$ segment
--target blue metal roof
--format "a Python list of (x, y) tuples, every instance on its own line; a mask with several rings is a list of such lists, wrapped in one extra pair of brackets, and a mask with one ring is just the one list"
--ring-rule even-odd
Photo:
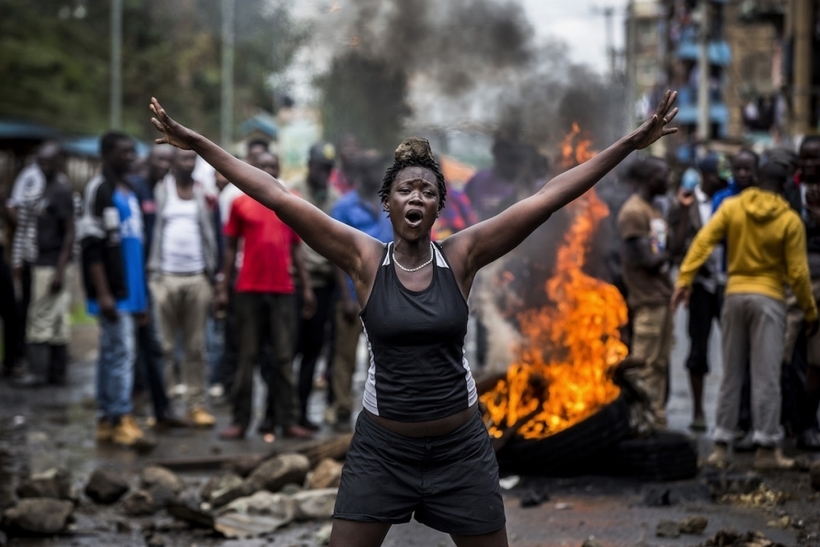
[(11, 139), (20, 139), (43, 140), (60, 137), (56, 129), (40, 124), (31, 122), (5, 119), (7, 120), (0, 120), (0, 138)]
[(269, 116), (263, 114), (259, 114), (241, 123), (239, 128), (239, 132), (241, 136), (247, 135), (257, 130), (268, 136), (272, 140), (278, 140), (278, 127), (274, 120)]

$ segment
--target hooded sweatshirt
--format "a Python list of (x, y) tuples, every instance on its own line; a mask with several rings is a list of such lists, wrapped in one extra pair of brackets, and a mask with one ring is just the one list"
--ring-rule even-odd
[(680, 268), (678, 287), (690, 286), (701, 265), (707, 260), (715, 246), (725, 237), (727, 241), (728, 261), (728, 279), (725, 294), (758, 294), (784, 301), (784, 285), (789, 282), (808, 321), (817, 320), (818, 312), (812, 293), (806, 251), (805, 231), (801, 219), (790, 207), (787, 201), (778, 194), (753, 187), (745, 190), (736, 197), (727, 199), (694, 239)]

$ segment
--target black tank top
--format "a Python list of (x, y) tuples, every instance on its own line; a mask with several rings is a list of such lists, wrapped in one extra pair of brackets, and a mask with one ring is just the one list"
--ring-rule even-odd
[(454, 276), (438, 244), (434, 244), (433, 276), (430, 285), (422, 291), (410, 291), (400, 283), (392, 263), (392, 242), (386, 246), (369, 299), (360, 315), (368, 345), (370, 363), (363, 400), (364, 407), (373, 414), (389, 419), (406, 422), (428, 421), (453, 415), (473, 405), (477, 400), (475, 383), (464, 353), (464, 339), (467, 331), (468, 307)]

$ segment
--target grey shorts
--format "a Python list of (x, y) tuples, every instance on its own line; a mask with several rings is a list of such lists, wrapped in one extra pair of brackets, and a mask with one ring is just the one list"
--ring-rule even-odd
[(357, 421), (354, 436), (346, 457), (333, 517), (338, 519), (396, 524), (409, 522), (412, 515), (421, 523), (444, 533), (456, 535), (480, 535), (494, 532), (502, 528), (506, 522), (498, 478), (498, 465), (485, 427), (478, 412), (464, 424), (448, 435), (430, 438), (411, 438), (396, 434), (378, 425), (366, 411), (361, 411)]

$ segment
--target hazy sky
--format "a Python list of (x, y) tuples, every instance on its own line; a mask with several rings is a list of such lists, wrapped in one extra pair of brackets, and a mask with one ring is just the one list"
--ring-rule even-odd
[(523, 4), (532, 23), (540, 37), (555, 37), (568, 44), (572, 61), (591, 65), (596, 71), (603, 72), (607, 70), (609, 62), (606, 53), (606, 25), (604, 16), (600, 12), (604, 6), (614, 7), (614, 14), (612, 23), (615, 49), (622, 50), (624, 46), (624, 17), (627, 0), (518, 0)]

